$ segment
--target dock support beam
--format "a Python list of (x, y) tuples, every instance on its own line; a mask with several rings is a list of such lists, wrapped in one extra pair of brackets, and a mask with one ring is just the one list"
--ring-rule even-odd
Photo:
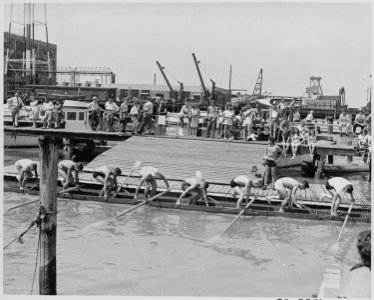
[(42, 213), (45, 216), (41, 224), (40, 250), (41, 260), (39, 271), (39, 295), (57, 295), (56, 280), (56, 244), (57, 222), (57, 180), (58, 174), (57, 170), (58, 164), (58, 152), (61, 139), (53, 137), (43, 136), (39, 138), (40, 150), (40, 197)]
[(323, 170), (325, 162), (325, 159), (317, 161), (317, 169), (315, 175), (316, 178), (322, 178)]

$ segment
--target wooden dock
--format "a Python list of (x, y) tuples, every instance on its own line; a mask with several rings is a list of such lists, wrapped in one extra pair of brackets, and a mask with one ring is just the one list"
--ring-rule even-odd
[[(263, 174), (262, 158), (266, 145), (246, 143), (235, 143), (207, 140), (147, 137), (143, 136), (134, 136), (129, 139), (120, 143), (97, 157), (85, 167), (84, 171), (80, 176), (82, 182), (95, 182), (91, 173), (99, 166), (107, 165), (121, 168), (122, 174), (119, 179), (119, 184), (122, 183), (136, 161), (141, 161), (143, 165), (151, 165), (159, 169), (169, 180), (172, 190), (181, 192), (181, 182), (186, 178), (194, 176), (197, 170), (201, 171), (204, 177), (210, 184), (208, 193), (213, 194), (225, 195), (225, 197), (231, 197), (229, 183), (233, 177), (250, 172), (252, 162), (256, 162), (260, 174)], [(332, 202), (325, 198), (320, 203), (319, 198), (322, 193), (328, 193), (324, 186), (320, 184), (311, 184), (309, 189), (298, 191), (296, 197), (303, 203), (310, 203), (327, 206)], [(364, 195), (356, 188), (354, 194), (356, 200), (355, 207), (371, 207), (370, 196)], [(252, 191), (259, 197), (277, 198), (276, 190), (264, 190), (256, 188)], [(137, 171), (128, 179), (128, 187), (135, 187), (139, 181), (139, 175)], [(13, 165), (5, 168), (4, 175), (14, 176), (16, 171)], [(350, 203), (350, 198), (347, 194), (342, 196), (342, 207), (347, 207)], [(165, 188), (163, 181), (158, 181), (160, 188)]]

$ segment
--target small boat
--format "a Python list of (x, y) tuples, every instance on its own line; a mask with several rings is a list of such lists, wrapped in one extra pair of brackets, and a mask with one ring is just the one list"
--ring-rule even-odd
[(365, 172), (369, 172), (369, 166), (368, 164), (348, 163), (350, 164), (334, 165), (335, 164), (329, 165), (324, 165), (323, 171), (326, 173), (350, 173)]
[[(290, 207), (286, 207), (284, 212), (279, 212), (279, 205), (282, 200), (269, 199), (261, 197), (256, 197), (256, 201), (244, 213), (245, 216), (268, 216), (315, 220), (336, 221), (344, 221), (346, 214), (347, 207), (341, 207), (340, 215), (336, 217), (330, 217), (330, 206), (321, 207), (312, 203), (308, 203), (308, 207), (302, 204), (302, 208)], [(195, 205), (190, 205), (185, 203), (175, 206), (176, 201), (180, 195), (180, 191), (172, 191), (153, 201), (148, 203), (149, 206), (161, 208), (199, 211), (209, 213), (217, 213), (237, 215), (243, 208), (235, 208), (236, 202), (235, 198), (225, 196), (209, 195), (209, 206), (206, 206), (204, 202), (199, 202)], [(140, 204), (142, 200), (134, 201), (132, 193), (136, 190), (133, 188), (127, 189), (128, 192), (122, 192), (118, 193), (117, 197), (105, 200), (100, 196), (101, 192), (101, 186), (91, 182), (76, 190), (72, 190), (66, 193), (60, 193), (58, 197), (61, 198), (88, 201), (134, 205)], [(371, 218), (370, 209), (357, 206), (352, 210), (348, 221), (352, 222), (371, 223)], [(20, 192), (14, 177), (9, 181), (10, 177), (6, 175), (7, 181), (3, 191), (10, 192)], [(31, 189), (26, 192), (32, 195), (38, 195), (38, 186), (34, 186), (35, 189)]]

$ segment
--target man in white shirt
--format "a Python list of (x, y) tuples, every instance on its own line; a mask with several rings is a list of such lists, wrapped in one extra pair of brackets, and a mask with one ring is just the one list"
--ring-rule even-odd
[(314, 117), (313, 115), (314, 111), (312, 110), (310, 110), (310, 111), (306, 117), (305, 120), (307, 123), (311, 123), (313, 121)]
[(275, 181), (274, 186), (281, 200), (283, 200), (279, 211), (284, 213), (284, 209), (287, 204), (288, 201), (291, 200), (293, 204), (300, 208), (301, 207), (297, 202), (295, 195), (297, 190), (300, 189), (304, 189), (309, 188), (309, 185), (307, 181), (305, 181), (301, 182), (301, 183), (294, 179), (289, 177), (284, 177)]
[(207, 111), (207, 131), (206, 136), (207, 138), (211, 137), (215, 137), (215, 129), (217, 114), (217, 108), (213, 99), (210, 102), (210, 106), (208, 106)]
[(12, 116), (12, 122), (14, 127), (18, 127), (18, 120), (21, 107), (26, 109), (26, 107), (23, 102), (21, 98), (19, 96), (19, 92), (16, 92), (14, 97), (7, 99), (8, 108), (11, 110)]
[(358, 114), (355, 117), (353, 128), (353, 134), (355, 134), (357, 126), (358, 127), (360, 127), (360, 134), (365, 127), (365, 116), (362, 111), (361, 109)]
[(50, 128), (52, 127), (53, 117), (53, 113), (54, 105), (52, 101), (51, 101), (47, 98), (45, 98), (45, 102), (43, 103), (42, 110), (45, 111), (45, 116), (43, 120), (43, 127), (41, 128)]
[(152, 114), (153, 116), (153, 103), (151, 98), (149, 96), (147, 100), (147, 101), (143, 106), (143, 111), (142, 109), (143, 115), (143, 120), (140, 126), (138, 133), (141, 134), (147, 125), (149, 127), (149, 131), (152, 131), (153, 129)]
[(113, 100), (114, 99), (109, 98), (107, 102), (105, 104), (106, 113), (108, 126), (109, 126), (109, 131), (114, 131), (113, 127), (114, 119), (114, 115), (119, 111), (119, 107), (118, 106)]
[(20, 190), (23, 191), (26, 183), (27, 179), (33, 177), (33, 173), (32, 172), (34, 171), (36, 180), (38, 179), (37, 164), (37, 162), (29, 159), (23, 159), (16, 161), (15, 166), (17, 170), (20, 173), (16, 177), (19, 182)]
[(87, 107), (89, 111), (90, 125), (92, 130), (96, 130), (101, 121), (101, 111), (106, 111), (100, 107), (98, 103), (98, 98), (94, 96), (91, 103), (89, 103)]
[(343, 108), (342, 112), (339, 117), (339, 131), (340, 137), (342, 134), (342, 130), (344, 126), (347, 136), (350, 128), (350, 121), (349, 116)]
[(141, 178), (135, 193), (134, 200), (137, 200), (140, 187), (145, 183), (146, 187), (144, 193), (146, 200), (148, 197), (149, 191), (151, 190), (150, 196), (153, 197), (155, 194), (157, 190), (157, 185), (156, 178), (159, 178), (163, 180), (165, 184), (167, 189), (169, 189), (169, 184), (165, 176), (161, 173), (160, 173), (158, 169), (151, 166), (145, 166), (140, 169), (139, 173), (141, 177)]
[(331, 195), (324, 194), (320, 196), (320, 202), (324, 197), (331, 198), (332, 198), (331, 211), (331, 216), (337, 216), (337, 212), (341, 199), (341, 194), (344, 192), (350, 194), (352, 204), (353, 202), (354, 204), (355, 200), (353, 194), (353, 186), (350, 181), (346, 180), (345, 178), (339, 177), (335, 177), (328, 180), (327, 180), (326, 184), (326, 188), (330, 194)]

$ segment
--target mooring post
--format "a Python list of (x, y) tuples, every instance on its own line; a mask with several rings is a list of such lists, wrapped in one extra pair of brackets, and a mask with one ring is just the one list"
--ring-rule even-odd
[(58, 150), (61, 139), (45, 136), (39, 139), (40, 149), (40, 194), (42, 214), (44, 213), (45, 216), (41, 225), (41, 240), (40, 249), (41, 261), (39, 271), (39, 295), (57, 295), (56, 282), (56, 244), (57, 222), (57, 178), (58, 174), (57, 170), (58, 164)]

